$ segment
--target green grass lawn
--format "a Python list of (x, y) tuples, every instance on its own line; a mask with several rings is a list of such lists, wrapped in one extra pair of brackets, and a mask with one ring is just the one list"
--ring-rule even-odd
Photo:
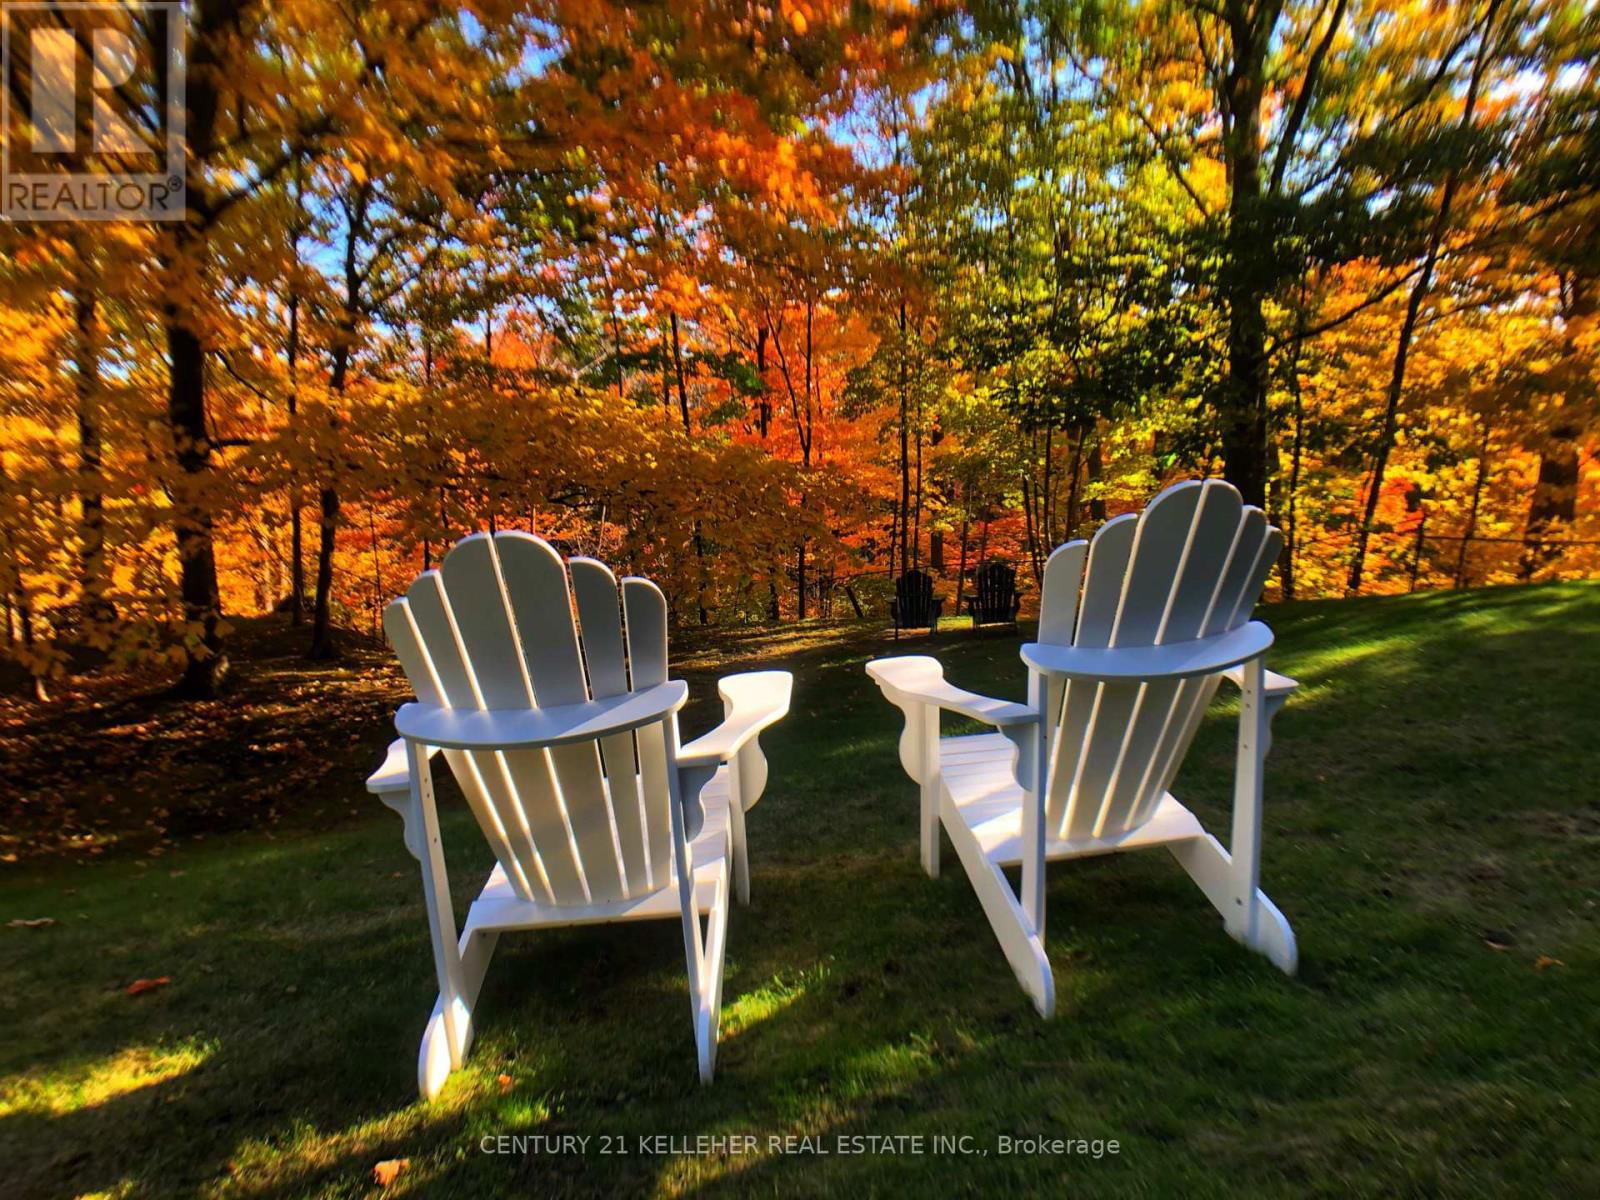
[[(1267, 786), (1262, 885), (1296, 927), (1302, 968), (1292, 980), (1231, 941), (1201, 894), (1163, 851), (1054, 865), (1049, 873), (1049, 949), (1057, 974), (1058, 1016), (1041, 1022), (1016, 983), (948, 846), (941, 880), (929, 881), (917, 866), (914, 789), (896, 764), (897, 716), (860, 669), (889, 639), (814, 629), (694, 643), (679, 656), (703, 693), (716, 670), (781, 662), (797, 672), (793, 714), (768, 737), (772, 784), (750, 820), (753, 904), (732, 914), (717, 1081), (697, 1084), (679, 925), (671, 921), (503, 937), (480, 1004), (477, 1046), (435, 1104), (415, 1100), (415, 1051), (435, 990), (416, 865), (402, 847), (400, 821), (362, 794), (359, 771), (334, 785), (371, 815), (330, 833), (227, 834), (151, 857), (25, 860), (0, 877), (0, 921), (53, 916), (56, 926), (0, 931), (0, 1191), (6, 1196), (368, 1194), (377, 1161), (409, 1160), (388, 1193), (467, 1196), (1046, 1193), (1054, 1195), (1592, 1195), (1600, 1184), (1600, 786), (1600, 585), (1572, 584), (1269, 608), (1280, 642), (1268, 661), (1303, 684), (1277, 724)], [(1225, 840), (1232, 759), (1232, 712), (1218, 704), (1174, 789)], [(945, 633), (930, 643), (958, 684), (1019, 699), (1025, 682), (1012, 638)], [(839, 1134), (971, 1137), (975, 1154), (775, 1153), (768, 1138), (792, 1135), (834, 1152)], [(445, 827), (458, 906), (474, 893), (490, 860), (468, 816), (452, 803)], [(754, 1135), (753, 1154), (699, 1155), (641, 1150), (640, 1135)], [(998, 1155), (1000, 1135), (1118, 1140), (1117, 1155)], [(587, 1136), (586, 1153), (484, 1154), (481, 1139), (502, 1133)], [(170, 985), (129, 997), (129, 981), (161, 975)], [(600, 1154), (602, 1137), (619, 1139), (627, 1153)], [(690, 731), (717, 718), (697, 704)]]

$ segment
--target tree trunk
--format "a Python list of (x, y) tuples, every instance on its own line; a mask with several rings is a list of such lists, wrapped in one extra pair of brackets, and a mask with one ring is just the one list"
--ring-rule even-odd
[(334, 555), (341, 504), (337, 488), (325, 485), (319, 492), (319, 541), (316, 586), (311, 643), (306, 656), (313, 660), (329, 660), (339, 657), (339, 650), (333, 635), (331, 623), (331, 590), (333, 579)]
[(1519, 565), (1519, 578), (1526, 582), (1561, 555), (1561, 547), (1546, 540), (1552, 531), (1571, 524), (1575, 518), (1579, 471), (1579, 440), (1582, 430), (1576, 425), (1564, 424), (1553, 428), (1540, 452), (1539, 471), (1530, 503), (1525, 536), (1526, 546)]
[(203, 168), (217, 151), (215, 134), (226, 73), (220, 48), (237, 37), (247, 5), (239, 0), (209, 0), (195, 5), (189, 40), (185, 133), (189, 162), (197, 165), (188, 172), (185, 221), (174, 226), (172, 256), (163, 262), (165, 294), (163, 322), (169, 358), (167, 414), (178, 470), (170, 488), (172, 520), (179, 560), (179, 587), (183, 613), (185, 665), (173, 694), (184, 698), (212, 698), (217, 695), (229, 668), (220, 631), (220, 599), (213, 542), (212, 481), (214, 474), (207, 414), (205, 350), (199, 335), (196, 288), (204, 279), (208, 255), (208, 222), (213, 214), (205, 202)]
[(1042, 586), (1042, 564), (1038, 546), (1038, 539), (1033, 491), (1028, 480), (1024, 479), (1022, 486), (1022, 492), (1025, 521), (1025, 533), (1030, 564), (1036, 585)]
[[(213, 475), (211, 447), (206, 426), (205, 351), (177, 301), (168, 302), (167, 337), (170, 368), (168, 415), (179, 470), (171, 486), (173, 518), (179, 561), (179, 587), (184, 623), (185, 666), (173, 694), (184, 698), (205, 699), (216, 697), (229, 667), (218, 626), (220, 619), (220, 598), (214, 552), (210, 484)], [(190, 239), (182, 230), (177, 236), (180, 244)]]
[(1304, 443), (1304, 404), (1299, 382), (1298, 365), (1299, 341), (1296, 342), (1296, 360), (1290, 374), (1294, 423), (1290, 471), (1286, 501), (1286, 523), (1281, 565), (1283, 600), (1295, 600), (1297, 583), (1298, 524), (1298, 494), (1302, 471)]
[(1224, 293), (1228, 302), (1227, 354), (1229, 371), (1223, 385), (1219, 415), (1226, 478), (1239, 490), (1245, 503), (1264, 508), (1268, 441), (1267, 406), (1268, 364), (1264, 307), (1266, 290), (1258, 263), (1265, 248), (1260, 228), (1262, 145), (1261, 112), (1270, 29), (1258, 29), (1255, 7), (1230, 1), (1228, 8), (1233, 60), (1225, 82), (1227, 110), (1232, 117), (1224, 140), (1230, 186)]
[(369, 501), (368, 506), (370, 547), (373, 563), (374, 601), (371, 629), (372, 636), (376, 639), (378, 635), (382, 610), (385, 605), (385, 600), (379, 544), (376, 527), (374, 506)]
[[(342, 417), (341, 409), (363, 310), (362, 286), (373, 265), (370, 261), (364, 270), (359, 262), (359, 249), (367, 232), (367, 224), (375, 187), (369, 180), (361, 182), (349, 196), (343, 253), (344, 285), (343, 306), (335, 333), (329, 383), (335, 406), (328, 414), (333, 433), (338, 434)], [(331, 438), (326, 480), (319, 491), (319, 547), (312, 634), (306, 657), (315, 660), (331, 660), (340, 656), (331, 623), (331, 593), (341, 501), (337, 487), (339, 438)], [(486, 324), (486, 340), (491, 327)]]
[(686, 435), (692, 434), (691, 421), (680, 335), (679, 321), (675, 312), (670, 315), (671, 344), (674, 370), (682, 424)]
[(116, 614), (108, 596), (110, 580), (105, 560), (105, 532), (103, 498), (100, 357), (97, 317), (97, 296), (87, 264), (79, 260), (80, 275), (74, 295), (77, 420), (79, 429), (78, 488), (81, 513), (79, 529), (80, 616), (84, 634), (113, 622)]
[(797, 548), (797, 620), (805, 620), (807, 613), (806, 593), (807, 583), (806, 542), (801, 541)]
[(960, 533), (958, 575), (956, 592), (958, 608), (964, 591), (968, 560), (969, 532), (969, 518), (963, 514)]
[[(692, 436), (691, 421), (678, 317), (674, 312), (670, 318), (673, 357), (682, 424), (686, 437)], [(701, 521), (697, 517), (693, 522), (693, 543), (696, 560), (696, 605), (698, 624), (704, 626), (708, 624), (709, 615), (705, 601), (707, 586), (705, 559), (705, 547)]]
[(1064, 541), (1071, 542), (1076, 536), (1078, 523), (1080, 483), (1084, 445), (1088, 426), (1080, 426), (1073, 446), (1070, 467), (1070, 478), (1064, 523)]
[[(1396, 438), (1399, 405), (1403, 394), (1410, 348), (1423, 303), (1431, 287), (1460, 179), (1453, 169), (1446, 174), (1438, 210), (1433, 221), (1421, 271), (1411, 289), (1404, 319), (1400, 328), (1369, 487), (1347, 582), (1347, 595), (1358, 594), (1363, 581), (1366, 552), (1382, 490), (1387, 464)], [(1489, 0), (1459, 124), (1463, 132), (1471, 126), (1500, 0)]]
[(1090, 518), (1097, 526), (1106, 520), (1106, 508), (1104, 498), (1098, 487), (1103, 477), (1103, 451), (1100, 434), (1096, 432), (1086, 463), (1086, 476), (1090, 492), (1088, 503)]
[(1419, 517), (1414, 541), (1412, 557), (1409, 573), (1408, 592), (1414, 593), (1418, 584), (1425, 541), (1425, 531), (1428, 514), (1424, 498), (1419, 491), (1414, 491), (1407, 500), (1414, 505)]
[(911, 538), (913, 564), (921, 567), (921, 533), (924, 501), (923, 480), (923, 453), (922, 400), (919, 392), (916, 408), (915, 443), (915, 462), (916, 480), (914, 497), (914, 511)]
[(756, 367), (760, 385), (757, 414), (759, 435), (765, 440), (769, 435), (772, 413), (772, 406), (765, 379), (766, 361), (766, 350), (769, 337), (768, 327), (764, 324), (757, 331), (756, 358)]
[(1482, 432), (1467, 522), (1459, 545), (1454, 574), (1454, 587), (1458, 589), (1467, 586), (1467, 559), (1470, 545), (1476, 533), (1482, 493), (1488, 472), (1491, 426), (1487, 419), (1482, 420)]
[(907, 329), (906, 305), (902, 299), (899, 308), (898, 320), (900, 343), (899, 382), (899, 439), (901, 486), (899, 514), (900, 542), (900, 571), (903, 575), (910, 567), (910, 468), (909, 445), (909, 407), (906, 333)]
[[(1549, 544), (1544, 540), (1553, 529), (1569, 524), (1575, 519), (1579, 478), (1579, 441), (1583, 432), (1579, 423), (1568, 418), (1556, 423), (1539, 449), (1540, 459), (1538, 475), (1530, 504), (1525, 536), (1526, 546), (1519, 569), (1519, 577), (1527, 581), (1563, 553), (1560, 544)], [(1593, 278), (1579, 274), (1569, 280), (1564, 315), (1568, 332), (1567, 353), (1570, 359), (1582, 353), (1572, 340), (1575, 326), (1590, 324), (1600, 307), (1600, 291)]]
[(1041, 564), (1052, 548), (1051, 542), (1053, 526), (1053, 427), (1047, 426), (1045, 432), (1042, 484), (1035, 490), (1038, 510), (1038, 546), (1037, 555)]
[[(331, 626), (331, 595), (341, 502), (336, 483), (337, 462), (331, 459), (327, 465), (328, 478), (319, 491), (319, 542), (311, 640), (306, 655), (311, 660), (331, 660), (339, 657), (339, 649)], [(329, 387), (336, 399), (342, 397), (345, 391), (354, 332), (353, 316), (347, 311), (344, 328), (339, 331), (340, 343), (335, 347)], [(338, 414), (333, 412), (331, 419), (337, 429)], [(337, 447), (332, 453), (335, 460), (338, 453)]]
[[(304, 589), (303, 502), (297, 468), (291, 468), (288, 499), (290, 514), (291, 551), (290, 556), (290, 613), (292, 626), (299, 627), (304, 623)], [(298, 397), (298, 365), (300, 334), (299, 315), (300, 299), (297, 293), (290, 296), (287, 353), (288, 391), (287, 396), (288, 421), (292, 431), (297, 425)]]

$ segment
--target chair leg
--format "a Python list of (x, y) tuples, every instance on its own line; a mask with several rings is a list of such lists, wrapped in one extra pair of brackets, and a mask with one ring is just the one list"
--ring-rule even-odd
[(1236, 751), (1236, 767), (1230, 853), (1230, 904), (1224, 916), (1229, 933), (1246, 942), (1255, 926), (1256, 909), (1255, 896), (1259, 874), (1259, 850), (1261, 833), (1262, 765), (1266, 727), (1261, 701), (1262, 661), (1258, 658), (1244, 665)]
[[(450, 1072), (460, 1067), (471, 1038), (471, 1007), (458, 940), (444, 859), (428, 754), (424, 745), (408, 741), (412, 807), (420, 819), (422, 834), (422, 878), (435, 966), (440, 992), (434, 1018), (430, 1018), (419, 1056), (419, 1086), (425, 1098), (435, 1095)], [(481, 965), (486, 969), (487, 955)]]
[[(730, 907), (728, 877), (724, 873), (708, 918), (703, 956), (701, 998), (696, 1014), (695, 1026), (700, 1081), (708, 1085), (713, 1079), (719, 1033), (726, 939)], [(695, 918), (698, 926), (698, 913)]]
[(1259, 876), (1264, 760), (1268, 748), (1270, 713), (1263, 697), (1263, 662), (1259, 657), (1244, 665), (1237, 746), (1234, 806), (1230, 847), (1226, 851), (1209, 835), (1170, 846), (1172, 852), (1222, 915), (1228, 934), (1267, 957), (1284, 972), (1293, 975), (1297, 966), (1297, 949), (1293, 932), (1285, 917), (1259, 887)]
[[(720, 1011), (721, 979), (726, 935), (728, 900), (728, 872), (723, 873), (704, 936), (701, 930), (692, 852), (685, 832), (680, 784), (676, 773), (669, 773), (671, 823), (691, 1008), (697, 1048), (698, 1072), (702, 1083), (712, 1082)], [(724, 849), (731, 856), (731, 836)]]
[(921, 714), (918, 751), (920, 758), (920, 845), (923, 870), (931, 878), (938, 878), (940, 870), (940, 793), (941, 786), (939, 752), (941, 711), (937, 705), (925, 704), (919, 706)]
[(1187, 841), (1168, 844), (1168, 849), (1224, 919), (1225, 926), (1231, 935), (1267, 958), (1284, 973), (1293, 975), (1297, 968), (1297, 948), (1295, 936), (1286, 918), (1265, 893), (1257, 887), (1250, 908), (1254, 912), (1253, 927), (1248, 931), (1237, 931), (1228, 922), (1230, 910), (1241, 906), (1234, 905), (1234, 859), (1213, 836), (1207, 834)]
[(1001, 869), (988, 859), (977, 839), (948, 798), (941, 796), (945, 827), (1003, 951), (1019, 982), (1042, 1017), (1053, 1016), (1055, 1002), (1053, 973), (1044, 949), (1042, 936), (1034, 927)]
[(750, 887), (745, 814), (737, 776), (739, 765), (736, 761), (728, 766), (730, 777), (729, 820), (731, 840), (731, 852), (735, 894), (739, 903), (746, 906), (750, 903)]
[(715, 895), (703, 938), (692, 875), (680, 875), (679, 885), (692, 1016), (697, 1050), (698, 1075), (704, 1085), (713, 1081), (720, 1017), (720, 1009), (729, 902), (729, 879), (724, 871)]
[(1236, 756), (1235, 798), (1230, 846), (1230, 904), (1223, 916), (1230, 935), (1274, 959), (1283, 971), (1293, 974), (1298, 959), (1294, 939), (1287, 921), (1259, 888), (1259, 874), (1265, 758), (1270, 744), (1270, 712), (1264, 696), (1264, 661), (1259, 657), (1244, 665)]
[[(462, 973), (462, 998), (467, 1017), (461, 1053), (462, 1059), (470, 1051), (475, 1033), (474, 1009), (486, 972), (498, 942), (498, 933), (473, 930), (464, 935), (459, 951)], [(442, 992), (425, 1028), (418, 1057), (419, 1092), (429, 1100), (437, 1095), (452, 1070), (449, 1038), (445, 1025), (445, 1000)]]

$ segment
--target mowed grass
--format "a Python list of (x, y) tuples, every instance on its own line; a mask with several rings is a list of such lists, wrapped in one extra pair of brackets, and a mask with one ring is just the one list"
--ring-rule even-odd
[[(387, 809), (335, 834), (227, 836), (151, 859), (21, 865), (0, 881), (0, 919), (56, 917), (56, 927), (0, 930), (0, 1184), (5, 1196), (368, 1194), (376, 1162), (409, 1160), (387, 1193), (454, 1196), (1033, 1194), (1072, 1195), (1591, 1195), (1600, 1177), (1600, 823), (1595, 754), (1600, 742), (1600, 585), (1569, 584), (1268, 608), (1280, 641), (1268, 661), (1303, 684), (1276, 727), (1267, 791), (1262, 882), (1297, 930), (1302, 970), (1291, 980), (1227, 938), (1214, 911), (1163, 851), (1056, 865), (1048, 876), (1049, 942), (1059, 994), (1057, 1018), (1041, 1022), (1015, 983), (949, 846), (937, 882), (917, 866), (914, 789), (896, 764), (897, 715), (864, 677), (863, 660), (895, 649), (882, 635), (811, 630), (697, 642), (678, 656), (701, 686), (722, 669), (783, 663), (797, 672), (794, 713), (769, 737), (770, 791), (750, 819), (754, 904), (732, 914), (717, 1081), (697, 1084), (679, 927), (672, 921), (503, 937), (482, 998), (477, 1046), (437, 1103), (415, 1101), (415, 1046), (436, 994), (415, 866)], [(898, 648), (938, 654), (961, 685), (1019, 698), (1025, 685), (1014, 638), (947, 633)], [(1225, 840), (1232, 764), (1232, 709), (1219, 702), (1174, 790)], [(444, 824), (458, 906), (478, 887), (489, 858), (469, 818), (452, 802)], [(1117, 1140), (1117, 1154), (998, 1154), (1000, 1135)], [(588, 1137), (584, 1152), (485, 1154), (482, 1139), (504, 1134)], [(924, 1135), (924, 1154), (838, 1154), (839, 1135)], [(682, 1153), (701, 1134), (755, 1138), (749, 1154)], [(970, 1138), (971, 1154), (930, 1152), (934, 1135)], [(170, 985), (129, 997), (128, 982), (161, 975)], [(698, 729), (718, 715), (702, 701), (690, 720)]]

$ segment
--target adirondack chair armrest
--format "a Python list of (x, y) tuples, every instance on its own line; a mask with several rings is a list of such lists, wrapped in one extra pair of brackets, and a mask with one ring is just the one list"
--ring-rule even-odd
[(413, 702), (400, 706), (394, 722), (401, 737), (433, 746), (473, 750), (542, 748), (589, 740), (651, 724), (679, 710), (687, 700), (688, 690), (684, 681), (672, 680), (638, 691), (574, 704), (539, 708), (471, 710)]
[(713, 766), (731, 761), (748, 742), (788, 713), (792, 694), (793, 676), (789, 671), (742, 672), (719, 680), (718, 690), (724, 702), (724, 721), (715, 728), (681, 747), (677, 757), (678, 767)]
[(732, 799), (736, 800), (734, 829), (736, 850), (742, 841), (742, 813), (751, 809), (762, 796), (769, 772), (757, 735), (789, 713), (793, 676), (787, 671), (739, 673), (719, 680), (719, 692), (724, 702), (725, 721), (712, 730), (678, 749), (676, 760), (686, 833), (691, 839), (699, 834), (706, 815), (701, 793), (726, 763)]
[[(420, 861), (423, 851), (423, 835), (419, 816), (411, 801), (411, 778), (406, 738), (393, 739), (388, 748), (383, 763), (367, 778), (366, 788), (403, 819), (403, 842), (409, 853)], [(430, 760), (439, 748), (431, 745), (425, 748)]]
[(1261, 656), (1273, 643), (1272, 631), (1262, 622), (1250, 622), (1234, 630), (1205, 638), (1154, 646), (1095, 648), (1051, 644), (1029, 643), (1021, 646), (1021, 657), (1030, 668), (1051, 675), (1102, 682), (1146, 682), (1183, 679), (1225, 671)]
[[(367, 790), (374, 795), (383, 796), (398, 793), (409, 793), (410, 783), (409, 768), (405, 738), (396, 738), (390, 743), (383, 762), (366, 780)], [(438, 746), (428, 746), (429, 758), (437, 752)]]
[(1003, 730), (1008, 728), (1037, 722), (1037, 713), (1027, 705), (995, 699), (955, 687), (944, 680), (942, 666), (937, 659), (927, 656), (901, 656), (872, 660), (866, 666), (867, 672), (891, 701), (903, 707), (909, 704), (931, 704)]
[[(1269, 670), (1264, 670), (1264, 679), (1263, 690), (1265, 698), (1269, 701), (1283, 701), (1299, 687), (1298, 681)], [(1242, 690), (1244, 685), (1244, 670), (1242, 664), (1228, 669), (1223, 672), (1224, 677)]]
[(991, 726), (1017, 747), (1017, 753), (1012, 770), (1019, 786), (1026, 791), (1034, 790), (1041, 727), (1037, 710), (1028, 705), (1000, 700), (957, 688), (944, 680), (942, 664), (930, 656), (902, 656), (869, 661), (865, 668), (888, 700), (901, 709), (906, 721), (899, 742), (901, 764), (913, 781), (926, 786), (937, 777), (939, 733), (937, 710), (950, 711)]

